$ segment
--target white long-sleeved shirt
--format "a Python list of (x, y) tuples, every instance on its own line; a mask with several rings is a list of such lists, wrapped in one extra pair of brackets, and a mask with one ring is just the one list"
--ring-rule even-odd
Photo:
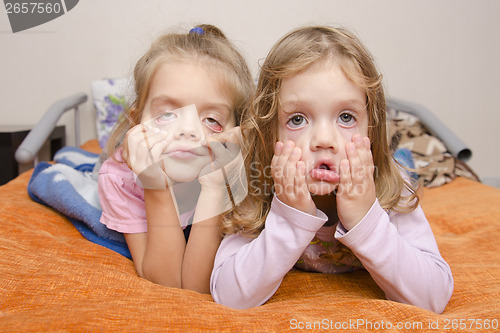
[[(386, 295), (387, 299), (417, 306), (439, 313), (443, 311), (451, 296), (453, 289), (453, 280), (450, 268), (440, 254), (433, 234), (428, 222), (420, 206), (410, 213), (386, 212), (376, 200), (368, 213), (353, 229), (347, 232), (339, 222), (335, 229), (335, 238), (349, 248), (360, 261)], [(328, 217), (318, 209), (316, 216), (309, 215), (286, 205), (274, 196), (271, 208), (266, 220), (265, 228), (258, 237), (253, 239), (237, 234), (225, 237), (220, 246), (215, 259), (211, 280), (211, 293), (216, 302), (230, 307), (242, 309), (261, 305), (267, 301), (277, 290), (284, 276), (296, 263), (316, 235), (324, 234), (329, 227), (323, 227)]]

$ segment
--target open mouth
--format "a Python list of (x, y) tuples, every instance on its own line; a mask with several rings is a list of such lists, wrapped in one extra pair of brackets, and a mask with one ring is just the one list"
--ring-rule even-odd
[(325, 170), (331, 170), (329, 166), (326, 164), (325, 163), (321, 164), (318, 168), (318, 169)]

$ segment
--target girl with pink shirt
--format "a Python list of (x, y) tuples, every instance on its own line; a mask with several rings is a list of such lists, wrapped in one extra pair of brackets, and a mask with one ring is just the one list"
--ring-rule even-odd
[(225, 235), (217, 253), (211, 279), (211, 292), (216, 302), (235, 308), (248, 308), (263, 304), (274, 294), (286, 273), (295, 266), (305, 270), (328, 273), (342, 273), (365, 268), (390, 300), (416, 305), (439, 313), (443, 311), (452, 294), (453, 280), (449, 266), (441, 256), (428, 222), (419, 204), (419, 197), (408, 177), (393, 159), (388, 145), (386, 123), (386, 108), (382, 80), (369, 53), (357, 38), (345, 30), (328, 27), (307, 27), (293, 31), (282, 38), (271, 50), (262, 66), (253, 107), (246, 116), (242, 126), (247, 157), (245, 161), (249, 184), (249, 197), (224, 220), (223, 231)]
[(253, 82), (245, 60), (219, 29), (210, 25), (199, 25), (187, 33), (173, 33), (160, 36), (137, 62), (134, 72), (135, 99), (110, 138), (106, 150), (109, 157), (100, 168), (98, 182), (102, 213), (101, 222), (111, 229), (124, 233), (138, 275), (159, 284), (207, 293), (215, 254), (221, 240), (219, 229), (220, 217), (229, 207), (227, 178), (232, 176), (227, 166), (236, 163), (239, 150), (239, 119), (242, 112), (248, 105), (253, 91)]

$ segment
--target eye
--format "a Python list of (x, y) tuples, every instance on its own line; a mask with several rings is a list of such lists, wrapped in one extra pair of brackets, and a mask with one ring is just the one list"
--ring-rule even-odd
[(351, 127), (351, 126), (355, 125), (356, 121), (355, 117), (351, 114), (346, 112), (341, 113), (338, 118), (341, 126)]
[(295, 129), (303, 127), (307, 122), (306, 118), (304, 116), (300, 115), (294, 115), (288, 120), (287, 124), (291, 129)]
[(209, 117), (207, 117), (202, 120), (205, 125), (211, 130), (214, 132), (219, 133), (223, 131), (223, 127), (222, 126), (218, 121), (213, 118)]
[(160, 125), (165, 125), (177, 119), (177, 115), (175, 113), (171, 112), (166, 112), (156, 118), (155, 119), (157, 124)]

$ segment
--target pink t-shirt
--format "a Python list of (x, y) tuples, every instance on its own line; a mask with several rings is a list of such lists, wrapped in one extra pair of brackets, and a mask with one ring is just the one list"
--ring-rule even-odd
[[(105, 224), (109, 229), (124, 233), (142, 233), (147, 232), (147, 223), (144, 196), (144, 190), (136, 182), (137, 177), (129, 168), (122, 158), (122, 150), (120, 149), (115, 153), (114, 158), (107, 159), (102, 165), (99, 171), (98, 184), (98, 188), (101, 206), (102, 208), (101, 223)], [(179, 218), (183, 230), (188, 224), (190, 219), (193, 216), (194, 210), (180, 215)]]

